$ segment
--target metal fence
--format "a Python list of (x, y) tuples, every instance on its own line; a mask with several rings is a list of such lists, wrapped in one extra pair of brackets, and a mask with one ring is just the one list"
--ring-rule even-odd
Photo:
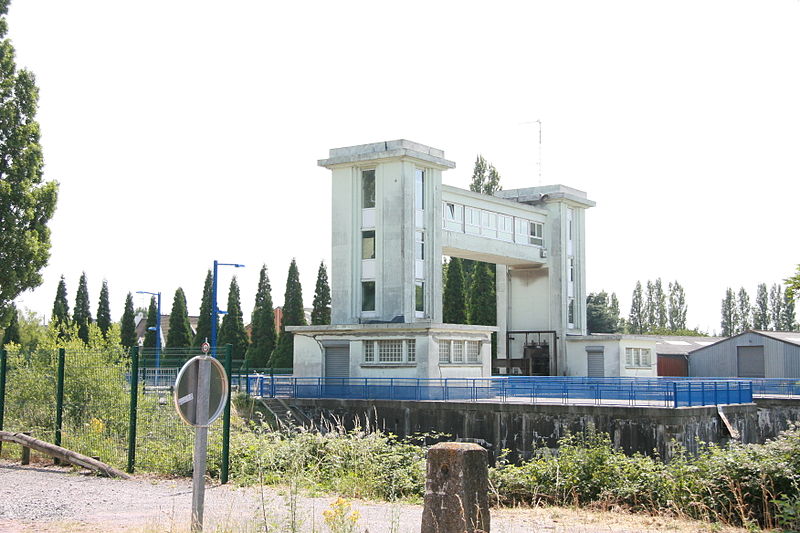
[(750, 403), (753, 399), (753, 383), (746, 380), (673, 380), (638, 378), (602, 378), (536, 377), (423, 379), (411, 378), (299, 378), (280, 376), (250, 376), (245, 377), (246, 386), (252, 395), (273, 398), (321, 398), (407, 400), (420, 401), (456, 401), (516, 403), (548, 403), (674, 407)]

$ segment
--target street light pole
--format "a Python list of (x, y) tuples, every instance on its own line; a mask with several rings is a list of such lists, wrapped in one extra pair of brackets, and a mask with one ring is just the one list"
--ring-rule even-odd
[(246, 266), (242, 264), (228, 263), (220, 263), (214, 259), (213, 266), (212, 291), (212, 305), (211, 328), (211, 340), (210, 340), (212, 356), (216, 358), (217, 354), (217, 323), (220, 312), (217, 301), (218, 271), (218, 266), (232, 266), (235, 268), (240, 268)]

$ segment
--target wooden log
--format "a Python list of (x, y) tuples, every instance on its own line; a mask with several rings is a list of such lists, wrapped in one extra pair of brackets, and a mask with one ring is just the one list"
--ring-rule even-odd
[(18, 433), (4, 431), (0, 431), (0, 441), (11, 442), (27, 447), (61, 460), (67, 463), (89, 469), (101, 475), (125, 479), (131, 479), (127, 474), (108, 465), (84, 455), (50, 443), (33, 438), (22, 433)]

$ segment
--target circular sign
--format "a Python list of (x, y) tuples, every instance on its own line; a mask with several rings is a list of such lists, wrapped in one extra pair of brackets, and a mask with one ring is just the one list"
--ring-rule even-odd
[(209, 353), (210, 349), (210, 344), (207, 342), (203, 342), (201, 345), (201, 349), (202, 353), (206, 354)]
[[(206, 356), (196, 356), (186, 362), (177, 375), (174, 390), (174, 402), (176, 410), (185, 423), (195, 427), (208, 427), (219, 417), (223, 410), (228, 396), (228, 385), (227, 376), (223, 366), (217, 359)], [(198, 423), (199, 379), (202, 365), (206, 365), (209, 376), (209, 386), (206, 392), (208, 400), (207, 421), (203, 424)]]

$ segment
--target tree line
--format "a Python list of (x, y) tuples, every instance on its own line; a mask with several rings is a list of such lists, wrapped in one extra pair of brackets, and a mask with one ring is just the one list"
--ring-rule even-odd
[(760, 283), (757, 288), (755, 300), (752, 305), (746, 289), (742, 286), (737, 293), (731, 287), (727, 288), (721, 306), (721, 335), (726, 336), (731, 336), (750, 330), (796, 331), (798, 327), (795, 314), (794, 288), (791, 284), (784, 289), (781, 284), (774, 283), (768, 291), (766, 283)]
[[(293, 335), (285, 330), (285, 326), (306, 324), (298, 266), (293, 258), (288, 271), (280, 327), (276, 330), (271, 288), (266, 265), (262, 266), (256, 291), (255, 303), (250, 322), (251, 330), (249, 336), (244, 325), (238, 281), (233, 277), (229, 287), (226, 312), (218, 326), (218, 345), (233, 344), (235, 357), (244, 356), (249, 367), (264, 367), (291, 368), (293, 364)], [(112, 327), (107, 280), (103, 281), (95, 320), (91, 315), (87, 278), (84, 272), (80, 278), (73, 312), (69, 307), (66, 281), (62, 275), (57, 288), (50, 325), (57, 333), (58, 338), (66, 342), (75, 337), (89, 345), (90, 327), (97, 327), (105, 340), (111, 335)], [(168, 331), (164, 343), (164, 348), (186, 348), (197, 347), (210, 338), (212, 326), (212, 271), (208, 270), (204, 284), (196, 331), (192, 332), (184, 289), (177, 288), (173, 298)], [(320, 262), (311, 315), (311, 325), (330, 324), (330, 290), (326, 266)], [(116, 332), (120, 345), (129, 348), (137, 345), (136, 318), (132, 293), (126, 295), (123, 313)], [(144, 348), (154, 348), (156, 344), (156, 327), (158, 312), (156, 296), (151, 296), (146, 315), (146, 331), (143, 343)], [(21, 337), (19, 313), (14, 309), (10, 325), (5, 329), (2, 344), (20, 343)]]

